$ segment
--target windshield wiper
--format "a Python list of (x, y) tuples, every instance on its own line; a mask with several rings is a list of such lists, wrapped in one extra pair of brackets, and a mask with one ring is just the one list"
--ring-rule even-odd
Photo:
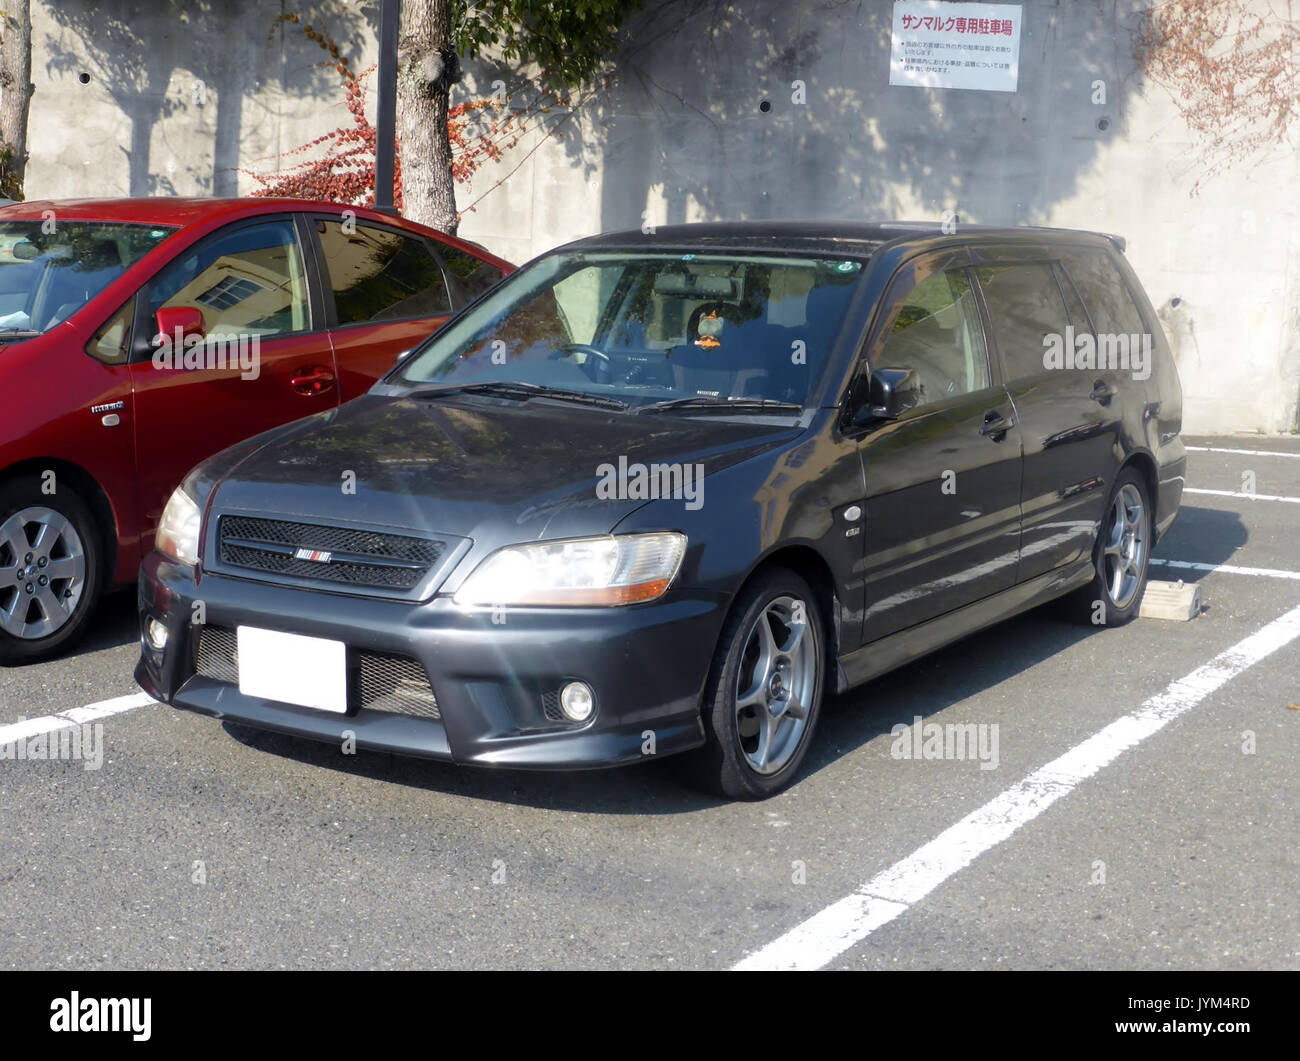
[(770, 399), (743, 398), (733, 399), (714, 397), (696, 396), (668, 400), (651, 403), (637, 408), (635, 413), (670, 411), (680, 409), (706, 409), (710, 411), (725, 411), (748, 412), (760, 411), (778, 413), (800, 413), (804, 410), (800, 404)]
[(543, 397), (623, 411), (628, 408), (627, 403), (617, 399), (585, 392), (519, 381), (484, 381), (482, 382), (438, 386), (418, 387), (409, 392), (410, 397), (434, 397), (446, 394), (461, 393), (481, 393), (499, 397), (526, 400), (536, 397)]
[(41, 331), (29, 329), (13, 327), (0, 328), (0, 342), (15, 340), (23, 340), (37, 337), (43, 334)]

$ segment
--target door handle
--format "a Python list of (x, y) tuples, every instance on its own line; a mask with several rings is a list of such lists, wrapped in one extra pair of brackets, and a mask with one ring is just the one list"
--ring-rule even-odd
[(290, 387), (300, 393), (307, 395), (313, 395), (321, 393), (334, 384), (335, 377), (333, 372), (323, 367), (317, 366), (311, 366), (298, 370), (290, 379)]
[(1003, 417), (1001, 413), (996, 410), (990, 410), (985, 416), (984, 421), (979, 430), (981, 435), (993, 438), (994, 441), (1002, 441), (1009, 430), (1015, 426), (1015, 417), (1007, 418)]
[(1115, 389), (1103, 380), (1096, 380), (1089, 397), (1100, 404), (1104, 405), (1108, 403), (1115, 393)]

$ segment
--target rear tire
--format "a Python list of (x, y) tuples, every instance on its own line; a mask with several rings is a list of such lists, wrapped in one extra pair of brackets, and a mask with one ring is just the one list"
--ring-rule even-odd
[(0, 486), (0, 664), (9, 665), (36, 662), (58, 654), (83, 636), (100, 596), (103, 579), (99, 531), (87, 505), (69, 486), (59, 483), (54, 494), (43, 493), (40, 479), (25, 477)]
[(1130, 466), (1121, 472), (1113, 486), (1100, 525), (1093, 555), (1094, 577), (1090, 584), (1072, 595), (1071, 604), (1079, 620), (1096, 625), (1117, 626), (1130, 622), (1137, 614), (1146, 588), (1152, 533), (1152, 508), (1145, 479), (1137, 469)]
[(724, 627), (705, 688), (703, 718), (707, 744), (691, 755), (695, 781), (708, 791), (733, 799), (757, 800), (772, 796), (793, 784), (809, 748), (820, 711), (826, 668), (826, 638), (822, 612), (812, 588), (798, 575), (782, 568), (759, 575), (739, 596)]

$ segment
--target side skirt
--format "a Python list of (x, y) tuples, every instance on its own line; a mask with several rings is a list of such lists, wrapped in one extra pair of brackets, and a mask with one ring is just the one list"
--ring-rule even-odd
[(1072, 567), (1049, 572), (987, 598), (918, 625), (874, 641), (840, 657), (836, 692), (842, 692), (999, 622), (1065, 594), (1088, 583), (1094, 576), (1094, 566), (1090, 559)]

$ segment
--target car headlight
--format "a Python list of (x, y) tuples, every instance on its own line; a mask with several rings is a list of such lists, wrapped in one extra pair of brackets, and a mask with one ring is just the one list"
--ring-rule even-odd
[(467, 579), (453, 598), (457, 604), (475, 606), (522, 605), (622, 605), (652, 601), (662, 596), (678, 572), (686, 546), (686, 536), (672, 531), (525, 544), (503, 548), (490, 555)]
[(200, 511), (197, 503), (182, 485), (173, 492), (164, 509), (155, 539), (155, 547), (161, 552), (184, 564), (195, 565), (198, 561), (198, 552), (200, 521)]

